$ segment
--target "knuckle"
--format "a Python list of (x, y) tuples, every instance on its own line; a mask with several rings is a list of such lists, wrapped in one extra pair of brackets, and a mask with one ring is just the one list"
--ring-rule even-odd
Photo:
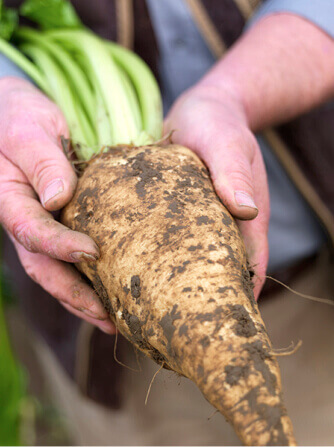
[(21, 245), (25, 247), (25, 249), (31, 252), (35, 251), (33, 246), (31, 234), (31, 230), (30, 226), (28, 222), (22, 221), (18, 219), (13, 221), (11, 231), (14, 237)]
[(228, 172), (228, 177), (231, 184), (234, 188), (235, 189), (245, 190), (247, 192), (252, 191), (253, 193), (254, 188), (253, 184), (253, 180), (250, 174), (244, 171), (245, 170), (236, 169), (229, 173)]
[(98, 306), (96, 302), (90, 293), (88, 293), (87, 288), (81, 279), (73, 283), (70, 288), (70, 297), (71, 298), (67, 299), (68, 304), (78, 310), (91, 313), (93, 315), (103, 314), (103, 309), (101, 312), (100, 306)]
[(85, 283), (80, 279), (79, 279), (72, 284), (70, 288), (71, 305), (72, 305), (76, 307), (80, 306), (86, 309), (91, 309), (94, 305), (94, 303), (87, 294), (87, 289)]
[(25, 125), (25, 119), (20, 117), (20, 115), (16, 115), (15, 119), (10, 120), (7, 124), (6, 133), (8, 140), (13, 144), (19, 144), (23, 141), (27, 139), (29, 134), (29, 130)]
[(225, 144), (223, 150), (225, 151), (229, 151), (234, 157), (245, 158), (247, 159), (248, 163), (252, 163), (256, 152), (257, 146), (257, 142), (255, 137), (251, 130), (244, 126), (236, 125), (230, 125), (228, 130), (225, 135)]
[(66, 259), (71, 252), (71, 241), (62, 236), (71, 231), (67, 228), (59, 230), (57, 222), (51, 218), (40, 217), (39, 219), (28, 220), (24, 220), (17, 218), (10, 223), (10, 231), (18, 242), (28, 251), (32, 253), (43, 253), (52, 258), (57, 259)]
[(12, 94), (7, 103), (8, 114), (5, 122), (6, 124), (6, 130), (7, 136), (15, 140), (25, 139), (32, 136), (38, 132), (43, 131), (39, 124), (43, 116), (43, 113), (37, 113), (35, 103), (31, 100), (27, 100), (27, 98), (22, 98), (22, 95), (18, 94)]
[(68, 304), (69, 304), (73, 307), (78, 310), (90, 310), (91, 304), (88, 303), (88, 300), (83, 286), (81, 282), (77, 281), (71, 285), (70, 290), (70, 299), (68, 300)]
[(32, 174), (33, 180), (37, 189), (40, 189), (42, 185), (45, 185), (53, 180), (57, 174), (56, 174), (59, 170), (58, 164), (54, 161), (48, 158), (39, 158), (35, 163), (33, 167)]
[[(34, 148), (36, 140), (37, 142), (44, 138), (41, 128), (37, 125), (32, 117), (26, 116), (22, 116), (20, 113), (11, 119), (7, 117), (7, 121), (3, 126), (1, 130), (2, 134), (1, 140), (5, 150), (8, 154), (9, 158), (12, 158), (12, 154), (16, 154), (14, 159), (19, 152), (21, 159), (17, 159), (17, 163), (20, 168), (22, 168), (21, 163), (23, 160), (29, 157), (29, 163), (31, 163), (31, 156), (29, 156), (30, 150)], [(23, 147), (27, 150), (23, 152)]]
[(83, 289), (82, 285), (79, 281), (75, 281), (70, 287), (70, 304), (75, 307), (77, 307), (81, 304), (83, 295)]
[(24, 269), (27, 274), (34, 282), (39, 283), (39, 276), (36, 267), (33, 262), (29, 261), (31, 262), (26, 262), (23, 267), (24, 267)]
[(27, 251), (31, 253), (35, 253), (44, 252), (43, 242), (43, 235), (38, 233), (36, 230), (36, 224), (33, 219), (23, 220), (19, 218), (15, 218), (12, 222), (9, 223), (9, 229), (10, 233), (14, 236), (15, 240), (21, 244)]

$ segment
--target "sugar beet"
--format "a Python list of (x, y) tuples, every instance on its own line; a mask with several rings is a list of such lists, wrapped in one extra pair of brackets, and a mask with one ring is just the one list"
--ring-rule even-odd
[(248, 445), (295, 445), (291, 423), (282, 402), (280, 373), (268, 336), (253, 295), (244, 246), (236, 224), (215, 193), (207, 169), (193, 152), (180, 146), (172, 145), (167, 147), (115, 148), (90, 163), (81, 177), (74, 197), (63, 213), (62, 220), (68, 227), (89, 234), (100, 246), (101, 258), (95, 263), (81, 263), (78, 267), (91, 281), (120, 332), (137, 347), (159, 364), (191, 379), (197, 384), (208, 401), (218, 409), (233, 425), (242, 442)]

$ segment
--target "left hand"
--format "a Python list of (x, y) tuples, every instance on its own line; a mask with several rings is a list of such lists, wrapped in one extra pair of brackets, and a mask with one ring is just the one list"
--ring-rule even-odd
[(76, 188), (77, 177), (60, 146), (60, 135), (68, 136), (68, 131), (65, 119), (59, 108), (29, 82), (18, 78), (4, 77), (0, 81), (0, 222), (8, 234), (15, 247), (22, 265), (28, 275), (73, 314), (97, 326), (103, 331), (111, 334), (115, 332), (115, 328), (97, 295), (70, 263), (85, 261), (95, 261), (99, 256), (99, 250), (95, 242), (85, 234), (73, 231), (56, 221), (50, 212), (60, 209), (70, 201)]
[(236, 97), (227, 92), (224, 100), (218, 99), (222, 94), (216, 95), (214, 88), (199, 86), (192, 89), (183, 94), (175, 103), (166, 119), (165, 126), (165, 133), (174, 130), (173, 142), (187, 147), (194, 151), (205, 163), (209, 169), (216, 192), (226, 207), (235, 218), (243, 236), (248, 256), (250, 267), (256, 272), (254, 293), (257, 300), (263, 284), (268, 261), (268, 247), (267, 234), (270, 211), (269, 202), (269, 196), (266, 173), (261, 153), (255, 137), (249, 128), (243, 110)]

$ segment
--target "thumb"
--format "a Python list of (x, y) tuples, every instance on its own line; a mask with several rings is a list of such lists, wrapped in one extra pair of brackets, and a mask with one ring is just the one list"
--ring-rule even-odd
[(51, 212), (60, 209), (67, 204), (74, 194), (77, 181), (76, 175), (63, 151), (61, 150), (60, 143), (56, 138), (51, 137), (41, 128), (34, 128), (27, 132), (22, 129), (22, 143), (18, 144), (17, 138), (11, 140), (8, 145), (16, 147), (10, 150), (10, 160), (21, 169), (38, 195), (44, 208)]
[(69, 133), (65, 119), (59, 108), (28, 82), (14, 78), (5, 78), (0, 86), (1, 91), (0, 116), (0, 150), (10, 162), (18, 167), (24, 174), (38, 195), (43, 206), (49, 211), (54, 211), (63, 207), (70, 199), (74, 192), (77, 180), (76, 175), (61, 148), (59, 139), (60, 135), (68, 136)]
[(235, 218), (242, 220), (250, 220), (255, 218), (258, 214), (258, 209), (254, 197), (254, 181), (252, 171), (251, 158), (247, 151), (238, 150), (223, 153), (215, 151), (210, 154), (209, 160), (206, 160), (209, 167), (216, 192), (226, 207)]

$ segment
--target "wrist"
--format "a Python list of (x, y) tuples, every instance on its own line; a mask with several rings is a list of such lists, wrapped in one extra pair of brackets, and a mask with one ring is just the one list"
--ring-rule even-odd
[[(243, 123), (247, 128), (253, 132), (258, 131), (262, 126), (263, 117), (260, 105), (261, 101), (258, 100), (260, 93), (257, 93), (257, 87), (252, 82), (248, 82), (247, 75), (242, 73), (249, 70), (240, 63), (237, 57), (235, 61), (234, 55), (230, 58), (228, 52), (226, 57), (219, 61), (202, 79), (196, 86), (200, 94), (204, 95), (229, 106), (234, 117), (238, 119), (239, 123)], [(264, 97), (262, 103), (265, 102)], [(253, 98), (256, 97), (256, 102)]]
[(283, 13), (266, 17), (257, 23), (241, 37), (238, 41), (201, 81), (202, 86), (215, 85), (219, 95), (220, 89), (224, 95), (227, 90), (236, 98), (245, 116), (249, 129), (255, 132), (272, 125), (276, 125), (288, 121), (333, 97), (334, 91), (333, 73), (334, 69), (334, 44), (331, 38), (311, 23), (299, 17)]
[(195, 98), (200, 101), (210, 102), (214, 104), (223, 105), (231, 122), (237, 122), (241, 125), (248, 127), (248, 120), (245, 106), (239, 91), (234, 84), (227, 79), (220, 79), (219, 83), (205, 77), (201, 81), (185, 94), (185, 96), (189, 95), (193, 99)]

